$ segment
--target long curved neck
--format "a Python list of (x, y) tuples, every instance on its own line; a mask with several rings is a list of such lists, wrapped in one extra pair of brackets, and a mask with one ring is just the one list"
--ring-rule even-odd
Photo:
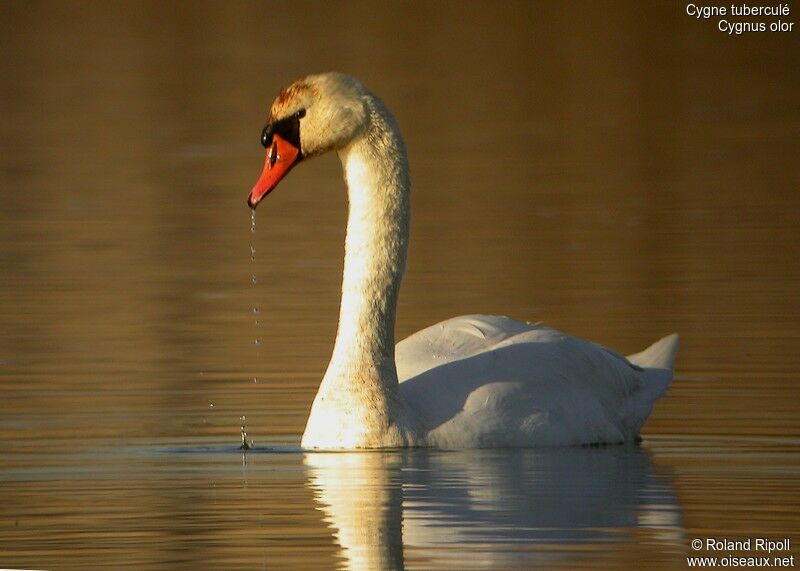
[(386, 386), (397, 385), (394, 357), (394, 340), (395, 314), (400, 284), (405, 267), (410, 225), (410, 182), (405, 148), (393, 118), (377, 99), (371, 99), (371, 124), (358, 138), (339, 152), (348, 188), (349, 206), (341, 303), (337, 336), (329, 370), (356, 366), (374, 368)]
[(405, 149), (393, 118), (376, 98), (366, 100), (372, 116), (369, 125), (353, 142), (339, 151), (348, 188), (349, 206), (341, 303), (338, 330), (332, 357), (313, 404), (302, 442), (303, 447), (322, 448), (362, 448), (416, 445), (418, 422), (409, 410), (400, 393), (394, 357), (395, 345), (394, 339), (395, 311), (408, 248), (410, 208), (410, 183)]

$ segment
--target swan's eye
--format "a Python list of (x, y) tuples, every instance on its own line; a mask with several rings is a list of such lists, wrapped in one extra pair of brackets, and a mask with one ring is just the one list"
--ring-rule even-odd
[(279, 136), (284, 140), (290, 143), (297, 148), (300, 149), (300, 117), (305, 116), (305, 109), (301, 109), (279, 120), (268, 123), (261, 133), (261, 143), (264, 148), (268, 148), (272, 143), (275, 136)]

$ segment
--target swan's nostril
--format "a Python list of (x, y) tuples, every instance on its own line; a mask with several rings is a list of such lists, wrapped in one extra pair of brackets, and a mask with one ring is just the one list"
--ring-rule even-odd
[(268, 151), (267, 155), (270, 166), (272, 167), (280, 158), (277, 151), (277, 146), (274, 142)]

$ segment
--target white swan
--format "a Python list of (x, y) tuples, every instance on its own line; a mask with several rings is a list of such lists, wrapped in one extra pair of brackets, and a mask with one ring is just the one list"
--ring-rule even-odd
[(300, 160), (335, 150), (343, 163), (350, 205), (347, 227), (341, 307), (333, 355), (312, 406), (302, 441), (303, 448), (334, 449), (405, 447), (459, 448), (568, 445), (634, 441), (651, 410), (653, 404), (668, 388), (678, 344), (677, 335), (668, 336), (628, 359), (606, 348), (542, 326), (522, 323), (504, 317), (479, 315), (457, 317), (429, 327), (395, 345), (394, 334), (396, 304), (409, 241), (410, 183), (405, 147), (394, 118), (381, 101), (354, 78), (333, 72), (304, 78), (281, 91), (273, 103), (261, 139), (267, 150), (264, 169), (247, 200), (253, 209)]

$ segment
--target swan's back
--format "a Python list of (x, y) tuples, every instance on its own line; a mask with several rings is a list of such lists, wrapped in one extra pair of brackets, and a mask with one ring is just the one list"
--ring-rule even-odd
[(606, 348), (540, 325), (528, 324), (497, 316), (469, 315), (454, 318), (429, 327), (400, 342), (395, 350), (401, 392), (412, 409), (418, 413), (428, 432), (426, 445), (447, 448), (568, 445), (623, 442), (635, 439), (651, 410), (654, 401), (666, 391), (672, 376), (672, 363), (677, 346), (677, 336), (667, 337), (630, 360)]

